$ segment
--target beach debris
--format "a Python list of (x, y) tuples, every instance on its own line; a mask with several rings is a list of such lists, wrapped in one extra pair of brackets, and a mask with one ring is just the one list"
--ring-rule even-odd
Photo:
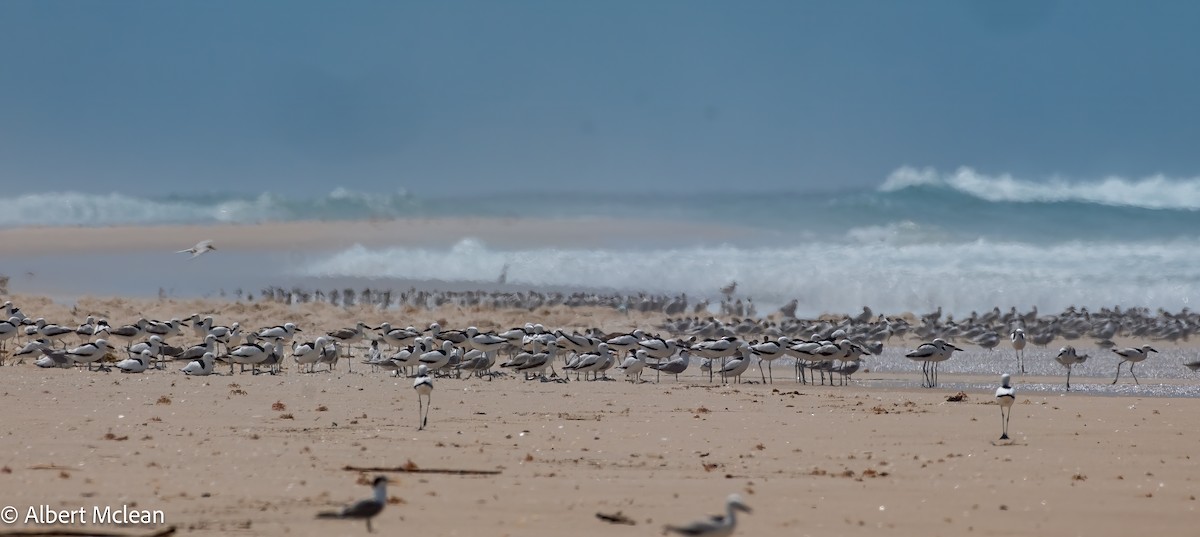
[(614, 524), (631, 525), (636, 525), (636, 522), (623, 514), (623, 513), (619, 511), (614, 514), (609, 514), (598, 512), (594, 515), (600, 520)]
[(961, 391), (956, 394), (947, 397), (945, 401), (952, 402), (962, 402), (968, 399), (967, 393)]
[(457, 475), (499, 475), (501, 470), (446, 469), (434, 469), (419, 468), (409, 460), (405, 465), (397, 467), (361, 467), (350, 465), (344, 466), (342, 469), (346, 471), (367, 472), (417, 473), (432, 474)]

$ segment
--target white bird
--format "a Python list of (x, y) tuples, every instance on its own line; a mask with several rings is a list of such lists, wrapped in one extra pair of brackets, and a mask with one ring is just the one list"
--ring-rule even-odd
[(314, 372), (316, 363), (320, 360), (323, 350), (328, 342), (326, 336), (319, 336), (314, 342), (298, 343), (293, 343), (292, 348), (294, 361), (300, 366), (309, 365), (309, 373)]
[[(419, 362), (430, 370), (435, 371), (440, 369), (449, 364), (454, 348), (453, 342), (447, 341), (443, 341), (442, 348), (429, 351), (420, 355)], [(432, 345), (427, 340), (427, 345)]]
[(121, 361), (116, 364), (116, 367), (125, 373), (140, 373), (146, 370), (154, 359), (153, 355), (149, 349), (142, 349), (138, 355)]
[(1078, 355), (1074, 346), (1066, 346), (1061, 349), (1055, 360), (1068, 369), (1066, 384), (1066, 390), (1070, 391), (1070, 385), (1069, 383), (1073, 365), (1085, 362), (1089, 357), (1088, 355)]
[(698, 537), (727, 537), (733, 534), (736, 527), (736, 511), (751, 512), (750, 508), (743, 503), (740, 495), (734, 494), (727, 497), (726, 508), (726, 514), (722, 516), (713, 516), (708, 519), (695, 522), (686, 526), (666, 526), (664, 530), (684, 535)]
[(247, 343), (236, 347), (229, 352), (229, 359), (231, 367), (231, 375), (233, 372), (233, 364), (252, 365), (252, 374), (259, 374), (258, 366), (266, 360), (274, 350), (274, 343), (268, 343), (261, 345), (254, 343)]
[(647, 352), (643, 349), (639, 349), (626, 358), (619, 367), (623, 370), (626, 377), (629, 382), (637, 382), (640, 378), (642, 372), (646, 365)]
[(213, 373), (214, 365), (214, 354), (211, 352), (207, 352), (199, 359), (191, 362), (179, 371), (191, 376), (206, 376)]
[[(419, 430), (423, 430), (427, 423), (428, 411), (431, 404), (431, 394), (433, 390), (433, 381), (429, 374), (428, 367), (423, 364), (418, 367), (417, 375), (412, 386), (418, 395), (419, 409)], [(428, 404), (423, 404), (423, 399), (428, 399)]]
[(149, 351), (152, 356), (156, 356), (160, 354), (162, 346), (162, 338), (158, 335), (151, 335), (146, 341), (135, 344), (128, 349), (129, 356), (139, 355), (144, 351)]
[[(67, 357), (78, 363), (83, 363), (87, 365), (89, 372), (91, 369), (91, 364), (100, 361), (110, 349), (107, 340), (103, 339), (99, 339), (94, 342), (85, 344), (67, 351)], [(99, 370), (107, 370), (102, 364)]]
[(216, 250), (212, 240), (204, 240), (199, 242), (194, 246), (190, 248), (178, 251), (175, 253), (188, 253), (192, 254), (190, 259), (193, 259), (210, 251)]
[(1009, 439), (1007, 432), (1009, 420), (1011, 416), (1011, 408), (1015, 401), (1015, 389), (1010, 384), (1010, 375), (1004, 373), (1001, 378), (1001, 386), (995, 391), (995, 396), (1001, 408), (1002, 420), (1002, 433), (1001, 440), (1005, 440)]
[(365, 499), (346, 506), (340, 511), (321, 512), (316, 517), (320, 519), (365, 519), (368, 531), (372, 533), (371, 519), (382, 511), (387, 501), (386, 487), (388, 480), (383, 476), (377, 476), (373, 482), (373, 498)]
[(1026, 346), (1026, 338), (1024, 330), (1021, 328), (1016, 328), (1010, 335), (1011, 342), (1015, 352), (1020, 372), (1025, 374), (1025, 369), (1023, 364), (1024, 350)]
[(1149, 345), (1144, 345), (1140, 348), (1127, 348), (1119, 350), (1113, 349), (1113, 352), (1120, 356), (1121, 360), (1118, 364), (1116, 375), (1112, 384), (1115, 385), (1118, 380), (1121, 366), (1126, 362), (1130, 363), (1129, 370), (1135, 381), (1135, 384), (1139, 384), (1136, 375), (1133, 370), (1133, 365), (1146, 359), (1149, 352), (1159, 352)]
[(38, 329), (38, 334), (51, 341), (56, 341), (60, 340), (69, 334), (74, 334), (75, 330), (67, 327), (54, 324), (50, 324), (39, 318), (37, 323)]

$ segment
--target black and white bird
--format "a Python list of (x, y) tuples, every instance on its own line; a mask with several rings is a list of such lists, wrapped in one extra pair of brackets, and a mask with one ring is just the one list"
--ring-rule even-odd
[(1129, 362), (1130, 364), (1129, 370), (1135, 381), (1135, 384), (1139, 384), (1136, 375), (1133, 370), (1135, 364), (1146, 359), (1149, 352), (1159, 352), (1148, 344), (1138, 348), (1113, 349), (1114, 353), (1121, 357), (1121, 361), (1118, 363), (1116, 375), (1112, 384), (1116, 384), (1119, 378), (1120, 368), (1124, 363)]
[(315, 341), (302, 343), (293, 342), (292, 347), (293, 355), (293, 359), (301, 369), (307, 364), (310, 373), (314, 372), (316, 364), (320, 360), (323, 350), (328, 343), (328, 339), (324, 336), (319, 336)]
[(377, 476), (373, 482), (373, 497), (356, 502), (345, 507), (339, 511), (321, 512), (316, 517), (320, 519), (361, 519), (366, 521), (368, 532), (372, 532), (371, 519), (380, 513), (386, 505), (387, 499), (386, 487), (388, 479), (383, 476)]
[(140, 373), (146, 371), (150, 365), (154, 361), (154, 357), (150, 350), (146, 349), (142, 349), (137, 355), (118, 362), (115, 366), (124, 373)]
[(743, 503), (741, 497), (735, 493), (727, 497), (725, 516), (712, 516), (707, 519), (695, 522), (685, 526), (666, 526), (664, 530), (682, 535), (698, 537), (727, 537), (733, 534), (736, 527), (736, 511), (750, 513), (751, 509)]
[(931, 343), (924, 343), (904, 356), (913, 360), (922, 362), (922, 368), (925, 378), (922, 387), (937, 387), (937, 369), (939, 363), (948, 359), (955, 350), (961, 351), (962, 349), (955, 346), (940, 338), (936, 338)]
[(258, 337), (265, 340), (270, 340), (277, 339), (282, 340), (287, 343), (291, 343), (296, 333), (303, 331), (293, 323), (288, 322), (282, 325), (260, 329), (257, 333)]
[[(767, 341), (753, 345), (749, 348), (759, 359), (759, 363), (760, 375), (763, 375), (762, 366), (763, 362), (767, 362), (767, 368), (769, 373), (773, 361), (784, 356), (787, 348), (791, 341), (788, 337), (780, 337), (778, 341)], [(767, 382), (767, 377), (763, 376), (764, 383)], [(773, 384), (773, 375), (769, 381)]]
[(419, 409), (419, 430), (423, 430), (427, 423), (429, 407), (431, 406), (431, 394), (433, 390), (433, 381), (427, 366), (423, 364), (418, 367), (417, 375), (412, 386), (418, 395)]
[(1015, 401), (1015, 389), (1010, 385), (1010, 374), (1003, 374), (1001, 378), (1001, 386), (995, 391), (995, 396), (1000, 407), (1002, 416), (1002, 433), (1001, 440), (1005, 440), (1009, 439), (1007, 434), (1009, 419), (1011, 416), (1011, 408)]
[[(101, 338), (94, 342), (85, 344), (67, 351), (66, 355), (75, 362), (86, 364), (89, 370), (91, 370), (91, 363), (100, 362), (110, 350), (107, 340)], [(100, 370), (109, 370), (101, 364)]]
[(211, 352), (206, 352), (198, 359), (191, 362), (179, 371), (190, 376), (207, 376), (213, 373), (215, 362), (214, 354)]
[(188, 253), (192, 254), (190, 259), (194, 259), (210, 251), (216, 250), (212, 240), (204, 240), (199, 242), (194, 246), (190, 248), (178, 251), (175, 253)]

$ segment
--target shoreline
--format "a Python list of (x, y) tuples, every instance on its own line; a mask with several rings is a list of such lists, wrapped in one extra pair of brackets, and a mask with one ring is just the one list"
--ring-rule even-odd
[(26, 257), (106, 252), (171, 251), (187, 248), (201, 240), (212, 239), (219, 250), (248, 251), (337, 250), (359, 244), (369, 247), (404, 246), (423, 247), (446, 246), (464, 238), (475, 238), (499, 248), (525, 247), (534, 241), (555, 245), (587, 244), (602, 245), (634, 240), (664, 243), (722, 242), (748, 239), (763, 235), (765, 231), (728, 225), (717, 225), (667, 220), (587, 217), (573, 218), (447, 218), (408, 218), (355, 221), (303, 221), (242, 224), (84, 227), (50, 227), (0, 228), (0, 242), (3, 246), (3, 255)]

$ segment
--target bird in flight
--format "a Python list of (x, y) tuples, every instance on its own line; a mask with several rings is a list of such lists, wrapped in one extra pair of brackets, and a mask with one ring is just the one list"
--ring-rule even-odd
[(190, 253), (192, 254), (191, 258), (193, 259), (208, 252), (216, 249), (211, 240), (204, 240), (199, 242), (191, 248), (178, 251), (175, 253)]

